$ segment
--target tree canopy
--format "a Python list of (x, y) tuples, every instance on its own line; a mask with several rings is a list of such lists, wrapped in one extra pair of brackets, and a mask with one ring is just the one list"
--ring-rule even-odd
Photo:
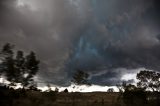
[(76, 73), (74, 73), (73, 78), (71, 81), (72, 82), (75, 84), (80, 85), (87, 84), (85, 85), (90, 85), (90, 83), (88, 81), (89, 74), (83, 71), (79, 70), (78, 69)]
[(154, 71), (142, 70), (144, 71), (140, 71), (137, 75), (137, 79), (140, 81), (137, 83), (137, 86), (145, 89), (152, 89), (152, 91), (160, 91), (160, 73)]

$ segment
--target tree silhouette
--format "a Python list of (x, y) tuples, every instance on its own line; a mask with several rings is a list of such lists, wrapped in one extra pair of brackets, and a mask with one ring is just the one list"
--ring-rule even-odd
[(137, 84), (138, 87), (146, 89), (152, 89), (152, 91), (159, 91), (160, 89), (160, 73), (157, 72), (144, 70), (145, 71), (141, 71), (137, 74), (137, 78), (139, 81)]
[(14, 45), (9, 44), (11, 43), (7, 43), (3, 46), (2, 50), (2, 54), (8, 57), (12, 57), (13, 55), (13, 51)]
[(25, 58), (24, 55), (23, 51), (17, 51), (16, 55), (14, 55), (13, 48), (14, 46), (8, 43), (7, 44), (3, 46), (1, 53), (3, 58), (2, 57), (2, 61), (0, 71), (6, 78), (9, 81), (13, 84), (16, 83), (21, 83), (23, 87), (26, 87), (33, 84), (33, 80), (34, 74), (35, 76), (38, 71), (39, 69), (39, 60), (36, 59), (36, 56), (34, 52), (32, 52), (28, 55)]
[(67, 88), (62, 92), (67, 93), (68, 93), (68, 89)]
[(124, 87), (123, 98), (124, 103), (128, 106), (138, 106), (146, 104), (147, 101), (147, 97), (146, 93), (144, 89), (138, 88), (134, 85), (130, 84), (126, 84), (125, 89)]
[(85, 85), (90, 85), (90, 83), (88, 81), (89, 74), (80, 70), (79, 70), (73, 75), (73, 79), (70, 81), (74, 83), (75, 84), (80, 85), (87, 84)]
[(16, 74), (17, 73), (15, 68), (14, 67), (13, 51), (12, 48), (13, 50), (13, 45), (12, 45), (8, 43), (5, 45), (4, 44), (1, 54), (2, 54), (2, 58), (1, 71), (3, 75), (3, 72), (6, 77), (7, 75), (7, 80), (11, 82), (11, 83), (15, 82), (16, 78), (15, 80)]
[(33, 77), (35, 76), (39, 69), (39, 60), (36, 59), (36, 56), (34, 52), (30, 52), (30, 54), (26, 56), (24, 64), (24, 71), (22, 75), (23, 75), (22, 79), (23, 79), (21, 83), (22, 83), (23, 86), (27, 86), (31, 83), (33, 82)]
[[(7, 71), (8, 69), (9, 71), (9, 67), (11, 69), (12, 67), (13, 69), (13, 63), (12, 65), (13, 61), (13, 51), (12, 50), (14, 46), (8, 43), (4, 45), (0, 53), (1, 64), (0, 65), (0, 75)], [(3, 67), (7, 65), (8, 67)]]
[(109, 88), (107, 91), (108, 92), (114, 92), (114, 89), (113, 88)]

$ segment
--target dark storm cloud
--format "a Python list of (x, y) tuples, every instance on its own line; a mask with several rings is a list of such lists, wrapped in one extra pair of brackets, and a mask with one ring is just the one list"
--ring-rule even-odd
[[(90, 15), (89, 6), (87, 1), (84, 3), (79, 1), (72, 3), (68, 1), (64, 0), (44, 0), (30, 0), (0, 0), (1, 8), (0, 32), (1, 36), (0, 37), (1, 45), (7, 42), (12, 43), (16, 45), (17, 49), (21, 49), (27, 52), (30, 50), (35, 50), (41, 60), (41, 71), (39, 72), (39, 76), (44, 82), (47, 80), (51, 81), (57, 84), (61, 83), (61, 82), (65, 83), (67, 72), (64, 72), (64, 62), (68, 59), (72, 46), (72, 42), (80, 37), (81, 32), (83, 33), (86, 29), (87, 25), (90, 21), (89, 20)], [(81, 7), (77, 6), (81, 3)]]
[[(155, 7), (156, 2), (152, 0), (146, 2), (145, 0), (119, 0), (121, 1), (113, 0), (106, 0), (98, 1), (95, 0), (94, 8), (93, 9), (95, 17), (94, 17), (92, 26), (81, 38), (74, 53), (71, 57), (69, 64), (70, 68), (72, 68), (68, 70), (75, 69), (80, 69), (88, 71), (92, 75), (93, 75), (92, 79), (93, 83), (105, 85), (105, 84), (112, 85), (118, 83), (123, 75), (127, 73), (136, 73), (132, 69), (144, 67), (148, 69), (159, 70), (159, 65), (160, 61), (159, 54), (159, 40), (156, 35), (159, 35), (159, 27), (157, 24), (158, 20), (156, 20), (159, 16), (155, 14), (159, 11), (156, 5)], [(116, 70), (123, 68), (123, 70), (118, 71)], [(97, 75), (98, 72), (101, 75)], [(129, 71), (124, 71), (127, 69)]]
[(122, 76), (127, 73), (134, 73), (136, 72), (130, 69), (136, 69), (142, 67), (159, 71), (160, 57), (160, 43), (159, 18), (160, 2), (156, 0), (87, 0), (25, 0), (0, 0), (0, 46), (6, 42), (12, 43), (16, 45), (17, 49), (21, 49), (27, 52), (31, 50), (37, 51), (36, 52), (41, 61), (41, 69), (38, 75), (38, 79), (45, 82), (46, 81), (53, 82), (53, 84), (64, 85), (68, 85), (72, 75), (78, 68), (86, 71), (92, 76), (90, 78), (92, 83), (103, 85), (114, 85), (120, 81)]

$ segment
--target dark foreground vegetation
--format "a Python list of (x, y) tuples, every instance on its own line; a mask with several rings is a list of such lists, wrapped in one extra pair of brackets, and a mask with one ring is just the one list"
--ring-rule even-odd
[(156, 92), (146, 92), (146, 93), (139, 91), (129, 92), (127, 91), (121, 94), (122, 93), (110, 92), (99, 92), (85, 93), (73, 92), (75, 93), (61, 92), (52, 91), (46, 92), (41, 92), (38, 90), (31, 90), (19, 89), (15, 90), (11, 88), (10, 89), (6, 87), (2, 86), (4, 87), (0, 87), (0, 106), (142, 106), (140, 105), (147, 106), (159, 106), (160, 102), (160, 93)]
[[(160, 104), (160, 73), (158, 72), (153, 71), (145, 70), (140, 71), (137, 75), (138, 82), (134, 85), (124, 82), (122, 84), (118, 84), (117, 86), (119, 90), (118, 94), (112, 89), (108, 89), (108, 91), (106, 92), (81, 93), (77, 92), (71, 93), (70, 94), (66, 88), (63, 92), (58, 92), (58, 89), (55, 89), (55, 91), (52, 91), (50, 85), (48, 85), (48, 90), (44, 92), (41, 92), (41, 91), (37, 89), (37, 85), (34, 80), (34, 76), (35, 76), (39, 69), (39, 65), (40, 61), (38, 60), (37, 59), (36, 55), (34, 52), (30, 52), (28, 55), (24, 55), (23, 51), (17, 51), (15, 55), (15, 50), (13, 50), (14, 46), (8, 43), (9, 44), (4, 45), (0, 53), (0, 77), (2, 77), (11, 83), (5, 83), (1, 82), (0, 85), (0, 106), (159, 106)], [(88, 81), (89, 75), (89, 74), (81, 70), (78, 70), (73, 76), (72, 82), (77, 85), (81, 85), (86, 84), (90, 86), (92, 84)], [(13, 89), (18, 85), (16, 84), (21, 84), (21, 88), (17, 89)]]

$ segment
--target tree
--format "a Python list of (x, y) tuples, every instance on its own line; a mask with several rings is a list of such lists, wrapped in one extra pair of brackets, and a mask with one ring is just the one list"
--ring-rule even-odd
[(2, 50), (2, 54), (8, 57), (12, 57), (13, 55), (13, 51), (14, 45), (9, 44), (11, 43), (7, 43), (3, 46)]
[(6, 79), (12, 83), (21, 83), (23, 87), (26, 87), (33, 84), (33, 80), (34, 74), (35, 76), (38, 71), (39, 69), (39, 59), (38, 61), (34, 52), (32, 52), (28, 55), (25, 58), (24, 55), (23, 51), (17, 51), (16, 55), (14, 55), (13, 48), (14, 46), (8, 43), (7, 44), (3, 46), (1, 53), (3, 58), (2, 59), (1, 67), (0, 71), (6, 78)]
[(26, 56), (24, 64), (24, 70), (22, 80), (22, 82), (21, 82), (23, 86), (27, 86), (31, 83), (33, 82), (33, 77), (35, 76), (39, 69), (39, 65), (40, 61), (36, 59), (36, 56), (34, 52), (30, 52), (30, 54)]
[(146, 89), (152, 89), (152, 91), (160, 91), (160, 73), (157, 72), (144, 70), (145, 71), (141, 71), (137, 74), (137, 78), (139, 81), (137, 84), (138, 87)]
[[(4, 45), (0, 53), (1, 64), (0, 65), (0, 75), (4, 73), (6, 70), (7, 72), (7, 68), (10, 69), (8, 68), (13, 68), (13, 63), (12, 65), (13, 61), (13, 50), (12, 50), (14, 46), (15, 45), (12, 45), (8, 43)], [(8, 63), (8, 67), (3, 67), (7, 65), (7, 64), (5, 63)]]
[(62, 92), (67, 93), (68, 93), (68, 89), (67, 88)]
[(32, 82), (34, 83), (30, 84), (29, 89), (35, 91), (40, 91), (37, 87), (37, 83)]
[(75, 84), (80, 85), (87, 84), (85, 85), (90, 85), (90, 83), (88, 81), (89, 74), (84, 72), (80, 70), (79, 70), (73, 75), (73, 79), (70, 81), (74, 83)]
[(127, 83), (128, 82), (124, 81), (121, 83), (116, 85), (121, 95), (125, 90), (127, 85)]
[(114, 92), (114, 89), (113, 88), (109, 88), (107, 91), (108, 92)]
[(54, 91), (57, 93), (59, 92), (59, 89), (56, 87)]
[(123, 102), (128, 106), (139, 106), (145, 104), (146, 104), (147, 100), (147, 96), (145, 90), (140, 88), (138, 88), (134, 85), (130, 84), (126, 84), (124, 88), (123, 97), (122, 95), (123, 99)]
[(1, 53), (2, 57), (1, 69), (1, 73), (6, 76), (7, 76), (7, 80), (11, 82), (12, 83), (16, 80), (15, 77), (16, 77), (16, 73), (17, 73), (14, 67), (14, 63), (13, 54), (14, 54), (12, 48), (13, 50), (13, 45), (12, 45), (8, 43), (7, 44), (3, 46)]
[(52, 90), (51, 86), (48, 82), (47, 86), (48, 90), (47, 88), (46, 92), (51, 92)]

